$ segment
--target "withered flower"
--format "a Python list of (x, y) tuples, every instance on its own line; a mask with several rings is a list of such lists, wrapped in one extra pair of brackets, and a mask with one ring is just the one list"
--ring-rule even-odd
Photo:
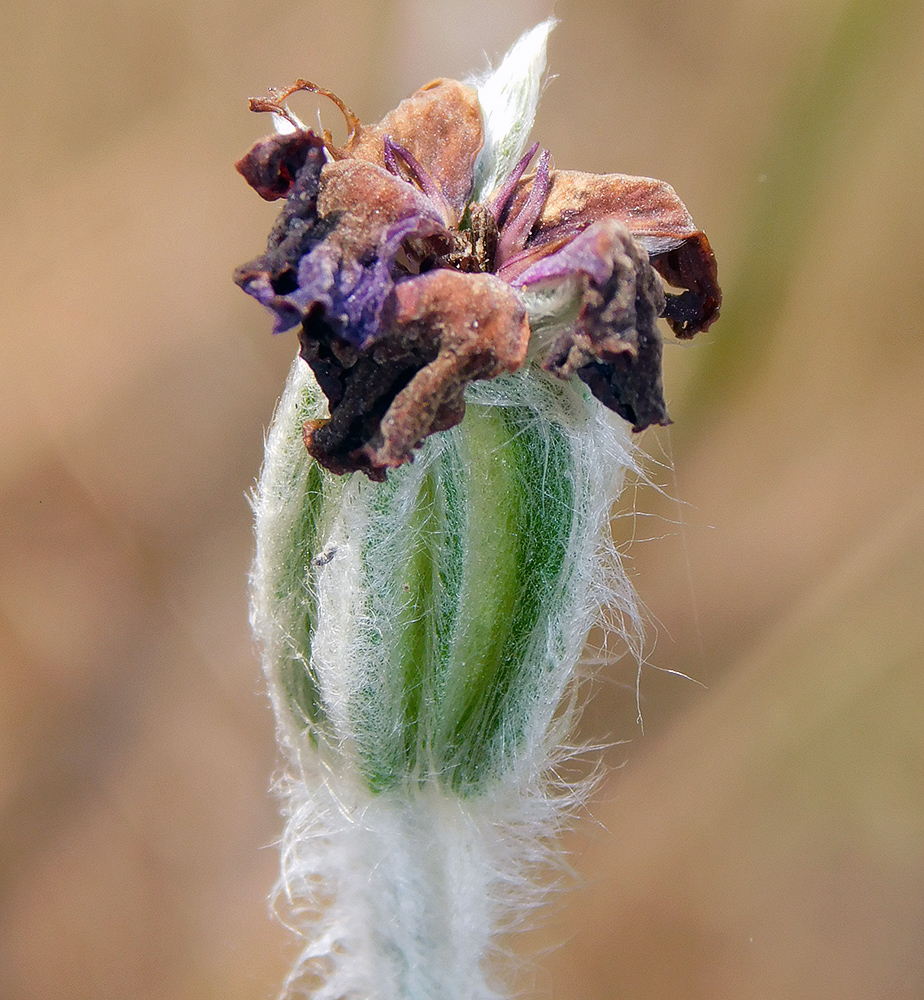
[[(550, 152), (542, 150), (534, 174), (524, 176), (539, 149), (538, 142), (488, 191), (476, 190), (476, 167), (485, 139), (485, 126), (476, 88), (441, 78), (418, 90), (376, 125), (364, 127), (338, 97), (304, 80), (251, 104), (252, 110), (273, 112), (279, 133), (259, 140), (236, 167), (265, 200), (286, 199), (264, 254), (238, 269), (234, 280), (275, 314), (275, 332), (299, 326), (300, 352), (329, 401), (330, 419), (305, 424), (305, 446), (324, 467), (336, 473), (361, 471), (375, 481), (408, 460), (427, 436), (462, 420), (466, 385), (520, 368), (529, 353), (547, 370), (564, 379), (577, 375), (600, 401), (630, 422), (635, 430), (669, 422), (662, 390), (660, 316), (684, 340), (709, 327), (717, 317), (721, 300), (714, 254), (670, 185), (654, 179), (550, 169)], [(347, 118), (348, 138), (342, 147), (304, 127), (286, 107), (285, 100), (298, 90), (331, 97)]]
[[(377, 125), (364, 128), (337, 97), (303, 81), (252, 106), (273, 113), (278, 133), (257, 143), (238, 168), (264, 198), (285, 200), (265, 254), (239, 270), (237, 281), (275, 314), (277, 331), (297, 327), (301, 345), (271, 426), (254, 506), (256, 523), (251, 612), (288, 768), (280, 784), (287, 818), (278, 891), (304, 939), (287, 986), (323, 998), (494, 1000), (504, 995), (498, 941), (541, 901), (543, 860), (587, 789), (567, 782), (579, 660), (592, 623), (635, 647), (641, 612), (609, 531), (611, 508), (635, 462), (626, 427), (592, 399), (592, 394), (638, 428), (668, 421), (661, 386), (660, 315), (683, 338), (708, 327), (718, 314), (720, 295), (710, 246), (667, 184), (647, 179), (551, 170), (549, 152), (526, 148), (544, 73), (550, 18), (522, 35), (496, 68), (473, 87), (443, 79), (420, 89)], [(284, 103), (296, 89), (321, 93), (334, 100), (348, 121), (343, 145), (303, 127)], [(416, 450), (428, 435), (459, 423), (460, 427)]]

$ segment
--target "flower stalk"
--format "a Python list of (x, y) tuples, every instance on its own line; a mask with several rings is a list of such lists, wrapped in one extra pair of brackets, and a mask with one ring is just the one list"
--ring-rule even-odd
[(274, 313), (277, 331), (298, 325), (300, 349), (267, 439), (264, 467), (254, 500), (257, 548), (252, 577), (252, 617), (289, 771), (279, 784), (287, 819), (279, 890), (305, 945), (285, 989), (326, 1000), (477, 1000), (501, 995), (494, 955), (499, 934), (517, 924), (538, 899), (535, 877), (579, 792), (554, 780), (573, 721), (578, 661), (589, 629), (603, 607), (624, 634), (639, 627), (638, 609), (607, 529), (610, 508), (636, 458), (627, 427), (668, 421), (661, 393), (659, 314), (683, 337), (709, 325), (718, 313), (719, 295), (712, 252), (672, 190), (658, 181), (553, 171), (545, 151), (533, 176), (524, 174), (538, 147), (524, 153), (545, 64), (549, 21), (523, 36), (496, 72), (475, 86), (435, 80), (375, 126), (364, 127), (337, 97), (351, 131), (345, 148), (304, 128), (285, 106), (286, 91), (252, 106), (273, 112), (278, 134), (257, 143), (238, 168), (263, 197), (286, 199), (265, 254), (238, 270), (237, 281)]

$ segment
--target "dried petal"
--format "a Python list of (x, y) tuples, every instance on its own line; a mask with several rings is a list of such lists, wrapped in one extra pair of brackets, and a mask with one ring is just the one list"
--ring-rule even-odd
[(311, 131), (299, 131), (282, 135), (271, 135), (258, 140), (248, 152), (235, 164), (236, 168), (264, 200), (274, 200), (287, 196), (299, 172), (310, 158), (316, 158), (318, 171), (323, 163), (323, 157), (320, 153), (321, 142)]
[[(481, 204), (471, 203), (474, 167), (485, 136), (477, 90), (453, 80), (437, 80), (413, 94), (375, 126), (363, 127), (338, 97), (304, 80), (251, 106), (283, 117), (285, 133), (258, 141), (237, 167), (264, 199), (287, 198), (264, 254), (238, 270), (236, 281), (276, 315), (275, 332), (300, 324), (300, 350), (328, 399), (331, 417), (305, 426), (309, 452), (335, 473), (361, 470), (375, 480), (407, 460), (427, 435), (458, 423), (464, 410), (463, 393), (468, 382), (515, 370), (525, 360), (528, 335), (527, 311), (537, 319), (537, 346), (558, 334), (543, 365), (565, 379), (577, 374), (601, 401), (640, 428), (668, 421), (660, 380), (661, 341), (656, 321), (662, 314), (679, 337), (705, 329), (717, 318), (721, 297), (710, 245), (670, 186), (648, 178), (549, 170), (549, 151), (543, 153), (534, 177), (522, 177), (539, 144), (515, 162), (512, 148), (491, 154), (510, 169)], [(285, 106), (285, 98), (297, 89), (330, 96), (345, 115), (350, 135), (342, 148), (304, 128)], [(683, 293), (666, 295), (657, 273)]]
[(476, 90), (457, 81), (437, 78), (404, 100), (376, 125), (363, 127), (354, 141), (342, 151), (343, 155), (371, 161), (385, 168), (385, 136), (407, 149), (438, 186), (446, 200), (455, 210), (457, 217), (461, 215), (472, 189), (475, 159), (482, 146), (484, 137), (481, 112)]
[[(688, 290), (679, 296), (668, 298), (665, 315), (674, 332), (685, 338), (707, 329), (718, 316), (721, 298), (714, 255), (703, 232), (696, 228), (690, 215), (670, 185), (655, 179), (616, 174), (602, 175), (571, 171), (554, 171), (545, 204), (523, 251), (506, 262), (499, 273), (512, 282), (539, 258), (556, 251), (596, 221), (610, 217), (620, 220), (648, 253), (654, 266), (672, 286)], [(533, 180), (521, 182), (510, 209), (511, 216), (521, 210), (529, 198)]]
[(537, 261), (519, 276), (517, 284), (524, 286), (570, 281), (578, 283), (582, 303), (574, 326), (559, 335), (542, 366), (564, 379), (577, 373), (601, 402), (632, 423), (636, 432), (650, 425), (670, 423), (664, 401), (661, 374), (662, 340), (656, 324), (665, 303), (661, 283), (645, 253), (625, 225), (613, 217), (591, 225), (558, 251)]
[(362, 353), (352, 352), (322, 323), (309, 316), (300, 335), (302, 357), (310, 364), (330, 403), (331, 419), (305, 424), (307, 450), (324, 466), (335, 473), (363, 471), (373, 480), (383, 480), (386, 470), (404, 464), (427, 435), (456, 425), (464, 416), (464, 389), (469, 382), (516, 370), (525, 361), (529, 330), (523, 306), (509, 285), (489, 275), (469, 275), (442, 268), (398, 283), (388, 301), (389, 323), (387, 331)]
[(381, 311), (396, 278), (396, 261), (405, 240), (434, 241), (434, 250), (445, 250), (453, 244), (437, 209), (420, 191), (370, 162), (345, 160), (312, 170), (304, 183), (295, 186), (271, 237), (268, 253), (239, 269), (235, 278), (242, 287), (277, 314), (276, 331), (287, 329), (320, 309), (326, 324), (344, 340), (361, 350), (380, 334), (382, 326)]
[[(325, 163), (323, 140), (308, 132), (268, 137), (259, 141), (238, 164), (238, 169), (258, 191), (282, 190), (288, 183), (288, 175), (294, 171), (294, 181), (288, 185), (286, 202), (270, 233), (266, 253), (235, 270), (234, 280), (241, 288), (275, 313), (274, 333), (289, 329), (301, 320), (302, 310), (298, 303), (289, 301), (288, 294), (296, 290), (299, 263), (329, 233), (329, 227), (318, 218), (317, 203), (321, 172)], [(295, 149), (304, 155), (301, 166), (292, 160)]]

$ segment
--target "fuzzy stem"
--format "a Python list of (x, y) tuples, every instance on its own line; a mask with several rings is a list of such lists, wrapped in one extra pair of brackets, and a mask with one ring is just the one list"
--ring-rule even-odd
[(287, 984), (322, 1000), (353, 997), (399, 1000), (472, 1000), (499, 996), (495, 974), (488, 962), (496, 934), (510, 923), (511, 915), (521, 918), (529, 901), (523, 864), (538, 848), (523, 841), (524, 823), (531, 837), (537, 823), (547, 825), (554, 820), (548, 798), (537, 794), (524, 810), (523, 790), (504, 783), (477, 800), (463, 799), (430, 784), (376, 795), (359, 786), (328, 782), (293, 782), (289, 803), (299, 835), (287, 836), (285, 889), (307, 941), (301, 959)]

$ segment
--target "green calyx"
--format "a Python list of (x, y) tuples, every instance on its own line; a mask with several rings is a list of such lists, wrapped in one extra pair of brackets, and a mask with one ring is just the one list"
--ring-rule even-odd
[(581, 441), (590, 412), (586, 395), (529, 370), (487, 384), (470, 399), (462, 425), (428, 440), (413, 463), (390, 472), (385, 483), (373, 483), (358, 475), (338, 479), (317, 466), (298, 445), (302, 421), (318, 414), (317, 390), (309, 376), (295, 369), (276, 419), (257, 501), (258, 556), (254, 575), (254, 618), (273, 692), (287, 724), (324, 753), (331, 751), (371, 790), (379, 792), (409, 783), (433, 782), (462, 795), (474, 795), (516, 768), (543, 741), (580, 649), (587, 609), (587, 572), (578, 565), (588, 553), (588, 533), (596, 533)]

